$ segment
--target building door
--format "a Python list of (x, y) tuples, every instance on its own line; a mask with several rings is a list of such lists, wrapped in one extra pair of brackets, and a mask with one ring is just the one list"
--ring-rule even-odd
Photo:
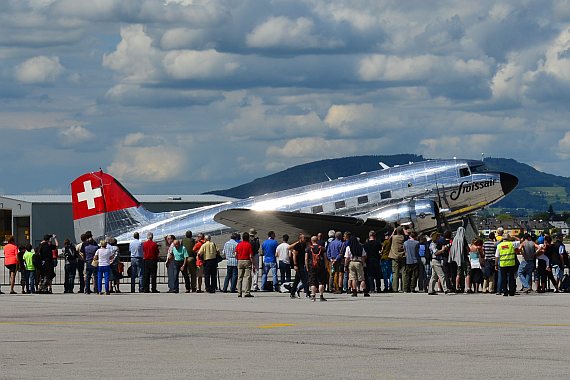
[(26, 216), (22, 217), (14, 217), (14, 233), (16, 241), (18, 245), (26, 244), (30, 242), (30, 216)]
[(0, 210), (0, 243), (3, 243), (11, 234), (12, 236), (12, 210), (7, 209), (4, 209)]

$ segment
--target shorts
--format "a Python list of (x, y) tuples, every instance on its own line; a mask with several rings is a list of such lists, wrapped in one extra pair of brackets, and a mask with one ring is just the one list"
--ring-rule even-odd
[(471, 283), (476, 284), (474, 283), (479, 283), (479, 284), (483, 282), (483, 273), (481, 269), (479, 268), (472, 268), (470, 271), (470, 273)]
[(308, 273), (308, 280), (309, 286), (313, 286), (326, 285), (327, 283), (327, 275), (325, 270), (324, 268), (322, 269), (310, 269)]
[(15, 273), (17, 269), (17, 264), (8, 264), (10, 265), (5, 265), (5, 266), (9, 271), (9, 273)]
[(461, 265), (457, 265), (457, 275), (463, 277), (461, 278), (465, 278), (468, 272), (467, 267), (467, 263), (464, 261)]
[(338, 273), (344, 273), (344, 261), (343, 259), (339, 259), (335, 261), (334, 266), (334, 271)]
[(361, 262), (351, 261), (349, 264), (349, 280), (356, 281), (364, 281), (364, 272), (363, 265)]
[(560, 280), (562, 279), (564, 275), (564, 271), (560, 269), (559, 265), (552, 265), (552, 274), (554, 278)]

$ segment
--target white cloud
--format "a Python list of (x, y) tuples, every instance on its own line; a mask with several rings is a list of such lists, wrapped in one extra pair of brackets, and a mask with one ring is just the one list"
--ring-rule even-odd
[(107, 167), (107, 171), (121, 181), (139, 183), (156, 183), (174, 180), (182, 174), (185, 167), (185, 157), (180, 154), (172, 154), (170, 147), (164, 146), (149, 147), (124, 148)]
[(27, 60), (21, 64), (17, 66), (15, 72), (16, 78), (19, 82), (27, 84), (38, 84), (51, 83), (55, 82), (64, 71), (64, 67), (59, 63), (59, 57), (54, 56), (50, 57), (44, 56), (37, 56)]
[(233, 59), (231, 55), (219, 53), (214, 50), (208, 50), (206, 51), (174, 51), (167, 54), (164, 58), (164, 66), (167, 74), (173, 78), (178, 79), (202, 79), (229, 75), (236, 71), (239, 67), (239, 63)]
[(109, 54), (103, 55), (103, 66), (104, 66), (119, 72), (126, 76), (129, 80), (137, 82), (144, 82), (153, 79), (156, 73), (156, 61), (160, 59), (159, 53), (152, 45), (152, 39), (145, 33), (143, 25), (131, 25), (122, 28), (120, 33), (122, 40), (117, 46), (115, 51)]
[(96, 143), (94, 134), (86, 128), (82, 126), (78, 125), (74, 125), (64, 129), (60, 129), (58, 133), (61, 143), (65, 146), (75, 146), (79, 147), (83, 143), (91, 140), (94, 143)]
[(256, 48), (291, 48), (306, 49), (318, 47), (322, 48), (339, 47), (343, 45), (338, 39), (326, 40), (314, 34), (314, 21), (306, 17), (302, 17), (295, 19), (280, 16), (278, 17), (271, 17), (260, 25), (256, 26), (252, 32), (247, 35), (246, 40), (248, 46)]
[(558, 142), (558, 155), (560, 158), (565, 160), (570, 159), (570, 132), (566, 132), (562, 139)]

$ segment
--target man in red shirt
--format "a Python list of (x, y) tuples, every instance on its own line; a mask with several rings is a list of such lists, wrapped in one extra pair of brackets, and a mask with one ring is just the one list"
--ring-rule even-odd
[(143, 286), (143, 290), (146, 294), (150, 292), (149, 286), (152, 281), (152, 293), (160, 293), (157, 289), (157, 271), (159, 255), (159, 249), (157, 244), (153, 240), (153, 232), (148, 232), (147, 236), (147, 240), (143, 244), (143, 255), (144, 267)]
[(249, 233), (244, 232), (242, 236), (242, 241), (237, 245), (235, 250), (238, 263), (238, 283), (237, 287), (238, 291), (238, 297), (242, 297), (243, 285), (242, 287), (244, 276), (245, 278), (245, 297), (252, 297), (254, 296), (250, 293), (252, 280), (251, 275), (253, 264), (252, 260), (254, 253), (251, 245), (249, 241), (250, 237)]

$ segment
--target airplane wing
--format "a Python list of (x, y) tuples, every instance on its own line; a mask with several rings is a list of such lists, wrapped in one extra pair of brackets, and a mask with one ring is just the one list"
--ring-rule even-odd
[(268, 231), (274, 230), (278, 237), (286, 233), (291, 237), (292, 241), (297, 237), (298, 233), (303, 232), (310, 235), (315, 235), (319, 232), (325, 234), (332, 229), (336, 231), (348, 231), (362, 238), (367, 237), (370, 230), (381, 231), (387, 227), (388, 223), (384, 221), (375, 219), (369, 219), (365, 220), (355, 217), (315, 214), (298, 213), (279, 211), (258, 211), (247, 209), (228, 209), (220, 212), (213, 217), (215, 221), (239, 231), (249, 231), (250, 228), (255, 228), (258, 232), (258, 236), (266, 236)]

